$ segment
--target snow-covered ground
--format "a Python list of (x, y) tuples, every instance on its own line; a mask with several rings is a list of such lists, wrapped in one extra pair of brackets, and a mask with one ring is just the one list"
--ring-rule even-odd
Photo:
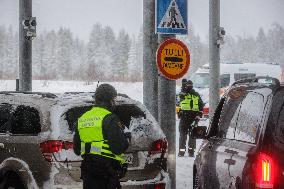
[[(64, 81), (33, 81), (33, 91), (41, 92), (45, 92), (58, 93), (75, 91), (86, 92), (94, 91), (96, 89), (97, 83), (87, 84), (86, 82)], [(177, 170), (176, 179), (177, 189), (192, 189), (192, 169), (194, 158), (190, 157), (189, 158), (187, 153), (185, 157), (177, 157)], [(141, 82), (133, 83), (129, 83), (113, 82), (112, 85), (116, 88), (118, 92), (126, 94), (133, 99), (143, 102), (143, 83)], [(0, 81), (0, 91), (15, 91), (15, 81)], [(178, 147), (178, 119), (176, 123), (177, 133), (177, 138), (176, 136), (177, 145)], [(197, 140), (197, 150), (201, 142), (200, 140)]]

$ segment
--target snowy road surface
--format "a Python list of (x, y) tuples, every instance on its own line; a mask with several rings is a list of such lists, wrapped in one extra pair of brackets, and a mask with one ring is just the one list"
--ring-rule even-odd
[[(42, 92), (47, 92), (58, 93), (74, 91), (86, 91), (84, 92), (94, 91), (96, 88), (97, 82), (87, 86), (86, 82), (61, 81), (33, 81), (33, 91)], [(190, 157), (186, 153), (185, 157), (177, 157), (177, 170), (176, 179), (177, 189), (192, 189), (192, 170), (194, 158)], [(115, 82), (110, 84), (115, 86), (119, 93), (124, 93), (133, 99), (137, 100), (141, 102), (143, 101), (143, 85), (141, 82), (135, 83), (123, 83)], [(15, 91), (15, 81), (0, 81), (0, 91)], [(197, 150), (201, 142), (201, 140), (197, 140)], [(176, 139), (177, 143), (176, 145), (178, 146), (178, 128), (177, 130), (177, 135)], [(178, 126), (178, 119), (176, 123), (176, 129)]]

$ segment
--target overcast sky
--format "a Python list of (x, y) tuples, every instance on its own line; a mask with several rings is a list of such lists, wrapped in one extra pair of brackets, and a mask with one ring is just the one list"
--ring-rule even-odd
[[(38, 31), (57, 29), (61, 26), (70, 28), (73, 33), (80, 38), (87, 40), (93, 24), (97, 22), (110, 26), (114, 29), (116, 33), (121, 29), (125, 29), (128, 33), (137, 35), (142, 25), (142, 0), (33, 0), (33, 16), (37, 16), (38, 26)], [(226, 30), (228, 35), (237, 36), (255, 36), (259, 28), (263, 27), (266, 32), (274, 22), (284, 26), (284, 0), (221, 0), (221, 24)], [(208, 8), (209, 0), (188, 0), (188, 15), (189, 24), (194, 26), (194, 31), (200, 35), (205, 40), (208, 35)], [(12, 24), (17, 30), (18, 14), (18, 0), (0, 0), (0, 25), (7, 25)]]

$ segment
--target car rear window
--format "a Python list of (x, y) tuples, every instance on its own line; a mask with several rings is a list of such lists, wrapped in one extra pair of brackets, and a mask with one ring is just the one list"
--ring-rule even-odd
[[(142, 117), (146, 118), (146, 116), (144, 112), (138, 107), (133, 104), (124, 104), (122, 105), (117, 105), (114, 110), (113, 113), (115, 113), (119, 118), (123, 125), (124, 125), (127, 127), (129, 127), (130, 122), (132, 118), (137, 118)], [(75, 129), (78, 118), (86, 112), (90, 110), (93, 106), (86, 106), (82, 107), (76, 107), (69, 109), (66, 113), (66, 119), (68, 123), (69, 129), (69, 130), (73, 132)]]
[(10, 130), (11, 124), (11, 119), (14, 109), (12, 105), (8, 104), (0, 104), (0, 133), (5, 133)]
[(41, 128), (39, 112), (33, 107), (21, 105), (19, 105), (15, 110), (12, 117), (11, 126), (11, 133), (14, 134), (29, 134), (34, 135), (38, 134), (41, 130)]
[(94, 106), (84, 106), (80, 107), (74, 107), (70, 109), (66, 112), (66, 118), (65, 118), (68, 124), (69, 130), (73, 132), (74, 130), (75, 132), (76, 125), (78, 118), (86, 112), (90, 110)]

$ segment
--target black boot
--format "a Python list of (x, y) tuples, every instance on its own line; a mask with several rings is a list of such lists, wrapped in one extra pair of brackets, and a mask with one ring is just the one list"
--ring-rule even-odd
[(183, 157), (185, 153), (185, 149), (180, 149), (178, 155), (179, 157)]
[(189, 157), (194, 157), (194, 149), (193, 148), (189, 148), (188, 151)]

